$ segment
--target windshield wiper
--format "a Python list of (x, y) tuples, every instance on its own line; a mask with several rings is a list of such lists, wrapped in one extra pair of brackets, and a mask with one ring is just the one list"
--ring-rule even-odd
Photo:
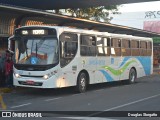
[(36, 45), (36, 59), (37, 57), (37, 53), (38, 49), (37, 46), (37, 42)]
[(32, 40), (31, 52), (31, 56), (32, 54), (33, 46), (33, 42), (35, 41)]

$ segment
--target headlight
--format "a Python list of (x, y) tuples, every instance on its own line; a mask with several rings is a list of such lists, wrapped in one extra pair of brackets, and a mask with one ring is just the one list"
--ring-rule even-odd
[(48, 79), (49, 77), (49, 75), (44, 75), (43, 77), (44, 79)]
[(16, 78), (20, 78), (21, 77), (17, 72), (15, 75)]

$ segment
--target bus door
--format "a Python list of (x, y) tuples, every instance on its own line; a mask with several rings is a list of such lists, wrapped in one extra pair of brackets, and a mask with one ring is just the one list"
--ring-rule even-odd
[(62, 33), (60, 36), (60, 43), (59, 41), (60, 49), (60, 65), (62, 69), (61, 72), (62, 70), (61, 77), (62, 75), (64, 80), (60, 83), (58, 84), (63, 85), (62, 87), (64, 87), (64, 85), (62, 84), (65, 84), (65, 86), (71, 86), (75, 84), (76, 83), (76, 79), (77, 65), (78, 64), (75, 56), (76, 56), (78, 48), (78, 38), (77, 34), (69, 33)]

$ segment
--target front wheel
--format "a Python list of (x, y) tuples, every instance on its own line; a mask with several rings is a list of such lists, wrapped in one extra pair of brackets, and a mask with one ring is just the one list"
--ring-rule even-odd
[(128, 81), (130, 84), (135, 83), (136, 78), (137, 76), (136, 77), (136, 73), (135, 69), (131, 68), (130, 72), (129, 73), (129, 80)]
[(83, 73), (80, 73), (77, 80), (77, 84), (76, 88), (78, 92), (82, 93), (86, 91), (87, 85), (87, 78), (86, 74), (82, 72)]

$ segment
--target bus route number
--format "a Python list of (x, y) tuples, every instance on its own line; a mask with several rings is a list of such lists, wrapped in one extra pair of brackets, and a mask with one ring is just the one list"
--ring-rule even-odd
[(45, 34), (44, 30), (33, 30), (32, 34), (33, 33), (35, 35), (44, 35)]

